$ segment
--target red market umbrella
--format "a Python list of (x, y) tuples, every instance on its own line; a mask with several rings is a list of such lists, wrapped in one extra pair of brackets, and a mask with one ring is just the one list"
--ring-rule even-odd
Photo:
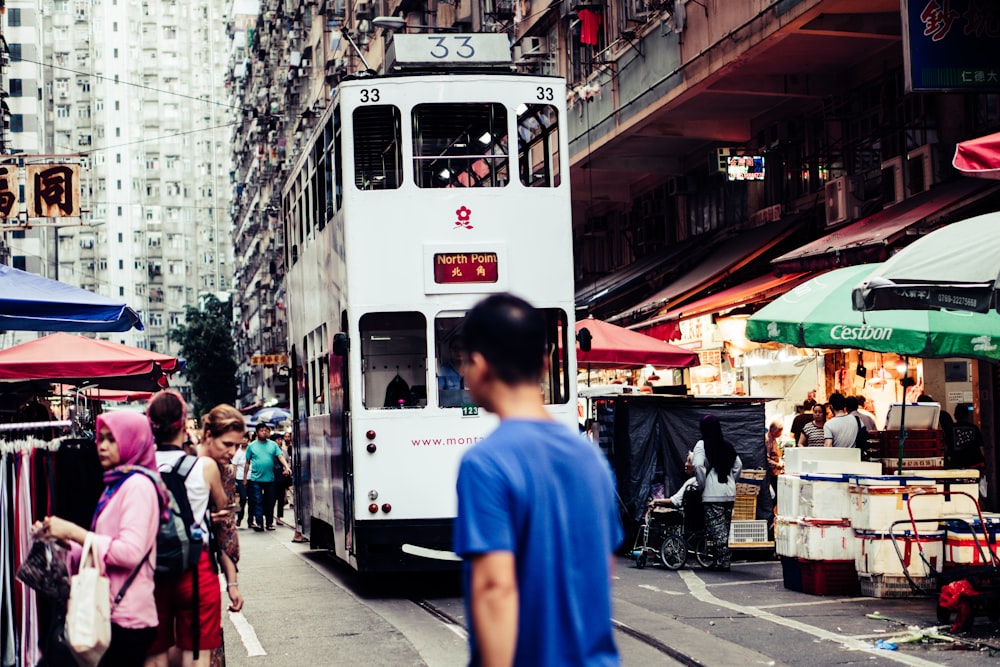
[[(590, 317), (576, 322), (578, 364), (594, 368), (618, 368), (641, 367), (648, 365), (660, 368), (681, 368), (699, 365), (698, 354), (686, 349), (628, 329)], [(591, 349), (586, 352), (580, 349), (579, 338), (582, 329), (587, 329), (591, 338)]]
[(953, 166), (965, 175), (990, 179), (1000, 179), (1000, 132), (990, 135), (958, 143), (953, 160)]
[(166, 379), (164, 374), (179, 370), (178, 358), (116, 343), (63, 333), (56, 333), (0, 351), (0, 380), (49, 380), (72, 384), (94, 384), (106, 388), (158, 390)]

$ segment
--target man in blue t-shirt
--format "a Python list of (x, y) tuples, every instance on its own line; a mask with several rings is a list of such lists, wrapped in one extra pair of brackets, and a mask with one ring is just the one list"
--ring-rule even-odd
[(285, 476), (291, 476), (291, 469), (279, 446), (270, 438), (271, 430), (269, 425), (262, 423), (256, 426), (256, 439), (247, 447), (244, 474), (250, 502), (249, 523), (252, 529), (259, 532), (265, 530), (265, 520), (267, 530), (274, 530), (274, 510), (276, 497), (275, 474), (275, 466), (279, 464)]
[(463, 456), (457, 486), (459, 504), (454, 533), (454, 551), (464, 558), (464, 579), (470, 634), (471, 664), (564, 665), (618, 665), (619, 659), (611, 624), (611, 580), (613, 551), (623, 539), (610, 468), (596, 447), (573, 430), (552, 420), (546, 409), (538, 386), (544, 370), (547, 342), (544, 318), (529, 303), (504, 293), (479, 302), (467, 315), (463, 325), (465, 357), (462, 369), (467, 387), (476, 403), (502, 419), (499, 428)]

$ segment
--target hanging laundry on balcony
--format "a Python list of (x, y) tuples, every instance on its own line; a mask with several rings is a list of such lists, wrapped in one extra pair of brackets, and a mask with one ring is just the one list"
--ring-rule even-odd
[(578, 16), (581, 22), (580, 39), (580, 44), (597, 45), (600, 26), (602, 22), (602, 14), (589, 9), (579, 9)]

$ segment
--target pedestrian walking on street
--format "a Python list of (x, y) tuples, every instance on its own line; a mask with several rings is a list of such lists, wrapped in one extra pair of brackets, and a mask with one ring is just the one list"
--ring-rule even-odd
[(623, 538), (610, 468), (598, 449), (574, 430), (552, 420), (538, 391), (548, 349), (544, 319), (530, 304), (512, 295), (498, 294), (479, 303), (465, 316), (463, 374), (473, 401), (500, 417), (500, 427), (464, 455), (458, 476), (458, 515), (455, 522), (454, 549), (462, 558), (472, 665), (616, 665), (620, 662), (611, 626), (611, 581), (613, 552)]
[[(185, 425), (187, 410), (182, 397), (174, 392), (161, 391), (154, 396), (147, 409), (147, 416), (157, 444), (156, 460), (161, 476), (181, 476), (195, 526), (189, 537), (201, 540), (198, 562), (177, 575), (157, 575), (155, 595), (159, 625), (156, 638), (149, 650), (146, 667), (164, 667), (182, 664), (186, 667), (206, 667), (210, 665), (212, 652), (222, 644), (221, 599), (217, 565), (221, 565), (227, 582), (237, 582), (236, 564), (224, 552), (214, 553), (210, 547), (210, 523), (221, 520), (232, 514), (215, 460), (202, 456), (191, 457), (183, 449), (187, 436)], [(242, 599), (238, 587), (226, 585), (233, 609), (242, 607)], [(180, 653), (176, 664), (167, 654), (172, 649)]]
[(255, 531), (274, 530), (274, 510), (276, 497), (275, 468), (279, 464), (283, 475), (291, 477), (291, 469), (279, 446), (270, 437), (271, 429), (266, 423), (259, 423), (256, 428), (256, 439), (248, 446), (246, 457), (245, 479), (250, 497), (250, 518), (251, 526)]
[[(215, 546), (233, 563), (233, 578), (227, 578), (227, 591), (230, 595), (229, 611), (240, 611), (243, 604), (236, 577), (240, 555), (239, 539), (236, 527), (236, 516), (232, 513), (239, 504), (236, 488), (236, 476), (232, 462), (241, 445), (246, 441), (246, 428), (243, 415), (234, 406), (220, 403), (202, 418), (203, 429), (198, 448), (199, 455), (211, 458), (218, 464), (229, 511), (219, 513), (212, 525)], [(225, 667), (224, 641), (211, 655), (211, 667)]]
[(742, 461), (731, 444), (724, 439), (718, 418), (712, 414), (701, 417), (700, 426), (702, 438), (694, 447), (693, 464), (700, 487), (704, 490), (702, 494), (707, 536), (713, 545), (715, 558), (713, 569), (729, 571), (731, 562), (731, 556), (728, 544), (731, 520), (736, 494), (736, 481), (742, 470)]
[(244, 482), (246, 463), (246, 451), (252, 436), (248, 431), (245, 431), (242, 436), (241, 444), (232, 458), (232, 468), (234, 475), (235, 487), (239, 505), (235, 524), (237, 528), (242, 524), (248, 500), (248, 495), (246, 485)]
[[(154, 587), (153, 552), (160, 521), (170, 511), (167, 493), (156, 471), (154, 438), (145, 416), (135, 412), (120, 411), (97, 416), (96, 423), (98, 456), (105, 471), (103, 479), (106, 487), (99, 501), (89, 530), (57, 516), (48, 516), (32, 527), (36, 538), (52, 538), (70, 543), (70, 573), (78, 566), (83, 544), (89, 537), (110, 583), (111, 607), (111, 642), (98, 667), (140, 667), (144, 662), (147, 650), (156, 636), (157, 612), (153, 597)], [(67, 654), (65, 641), (55, 640), (47, 643), (41, 664), (48, 666), (76, 664), (71, 656)], [(62, 625), (66, 610), (61, 610), (58, 625)]]

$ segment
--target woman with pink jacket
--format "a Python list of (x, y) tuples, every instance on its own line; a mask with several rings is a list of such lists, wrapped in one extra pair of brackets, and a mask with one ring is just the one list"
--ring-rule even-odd
[[(58, 539), (70, 545), (70, 572), (75, 572), (85, 540), (89, 532), (110, 584), (112, 633), (110, 645), (101, 662), (101, 666), (126, 667), (143, 665), (148, 647), (156, 636), (157, 614), (154, 599), (155, 542), (161, 518), (169, 508), (167, 493), (156, 470), (154, 439), (146, 416), (140, 413), (121, 411), (100, 415), (96, 420), (98, 457), (105, 471), (103, 477), (106, 487), (98, 503), (90, 530), (58, 517), (50, 516), (34, 525), (37, 534)], [(116, 599), (130, 578), (124, 595), (116, 604)]]

